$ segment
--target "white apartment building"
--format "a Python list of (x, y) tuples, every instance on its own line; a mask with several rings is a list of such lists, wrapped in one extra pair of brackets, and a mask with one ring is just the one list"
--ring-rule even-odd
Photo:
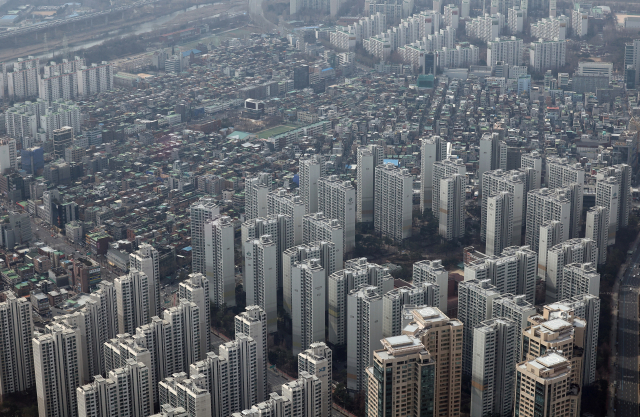
[(411, 236), (412, 232), (413, 177), (407, 169), (401, 169), (391, 164), (376, 166), (375, 173), (374, 216), (374, 227), (376, 232), (388, 237), (397, 242), (401, 242), (402, 240)]
[(265, 312), (267, 316), (267, 331), (270, 333), (277, 331), (277, 291), (273, 291), (277, 288), (278, 283), (277, 276), (277, 255), (276, 244), (270, 235), (264, 235), (257, 239), (248, 239), (244, 242), (243, 249), (245, 262), (244, 273), (244, 285), (246, 286), (247, 300), (247, 305), (256, 305), (262, 308)]
[(472, 371), (473, 341), (473, 329), (478, 325), (486, 320), (492, 318), (493, 301), (500, 296), (500, 292), (491, 284), (491, 280), (486, 279), (484, 280), (467, 280), (460, 282), (458, 292), (458, 318), (463, 324), (463, 330), (462, 369), (463, 373), (471, 375)]
[(514, 6), (509, 8), (507, 12), (507, 27), (511, 35), (522, 33), (524, 29), (524, 18), (525, 12), (518, 6)]
[(531, 24), (530, 27), (531, 36), (537, 39), (542, 39), (546, 41), (551, 41), (556, 38), (561, 41), (566, 40), (567, 34), (567, 29), (572, 25), (567, 16), (561, 15), (562, 16), (544, 18)]
[(442, 311), (447, 311), (447, 293), (449, 274), (442, 264), (441, 260), (423, 260), (414, 263), (412, 276), (414, 285), (418, 285), (424, 283), (434, 283), (438, 288), (439, 296), (439, 300), (436, 306)]
[(89, 67), (83, 67), (77, 72), (78, 84), (78, 95), (84, 97), (113, 89), (113, 78), (114, 72), (113, 65), (105, 61), (100, 64), (93, 64)]
[(486, 234), (486, 251), (487, 255), (499, 255), (505, 247), (511, 246), (513, 242), (513, 194), (505, 191), (494, 193), (487, 197)]
[(159, 395), (160, 405), (168, 404), (174, 407), (183, 407), (190, 417), (207, 417), (212, 415), (211, 402), (211, 394), (205, 387), (205, 383), (204, 378), (188, 378), (186, 373), (182, 372), (173, 374), (173, 376), (165, 379), (158, 384), (159, 388)]
[(194, 274), (190, 274), (187, 279), (179, 284), (178, 293), (179, 299), (191, 302), (198, 306), (200, 317), (199, 321), (200, 325), (199, 331), (200, 337), (200, 357), (204, 357), (210, 349), (210, 329), (211, 325), (210, 312), (210, 298), (209, 281), (203, 274), (198, 273)]
[(268, 209), (267, 196), (271, 189), (272, 178), (270, 173), (259, 173), (254, 177), (245, 179), (245, 219), (248, 220), (254, 219), (260, 217), (266, 217), (268, 213)]
[(564, 233), (563, 232), (563, 224), (559, 221), (545, 221), (540, 227), (539, 245), (538, 254), (538, 276), (542, 278), (546, 277), (547, 263), (547, 258), (548, 250), (558, 244), (563, 242)]
[(466, 175), (455, 174), (449, 177), (446, 177), (440, 180), (440, 199), (439, 220), (439, 235), (448, 240), (457, 239), (464, 237), (465, 231), (465, 220), (466, 216), (465, 212), (466, 190)]
[(551, 303), (561, 299), (562, 294), (564, 287), (564, 266), (575, 263), (591, 263), (596, 265), (596, 261), (598, 252), (595, 241), (587, 238), (578, 238), (565, 241), (549, 249), (547, 255), (547, 264), (545, 280), (546, 282), (546, 302)]
[(17, 157), (16, 144), (16, 140), (11, 138), (0, 138), (0, 174), (6, 174), (13, 170), (17, 172), (18, 168)]
[(383, 337), (393, 337), (401, 334), (403, 327), (403, 311), (405, 306), (421, 306), (438, 307), (440, 300), (439, 288), (436, 284), (429, 282), (423, 282), (423, 283), (406, 287), (397, 288), (388, 292), (383, 295), (383, 321), (382, 326), (383, 332)]
[(241, 243), (251, 239), (257, 239), (264, 235), (269, 235), (276, 246), (276, 272), (278, 288), (282, 288), (282, 253), (287, 249), (293, 246), (294, 239), (293, 220), (287, 215), (277, 214), (279, 215), (270, 215), (265, 218), (258, 218), (246, 221), (241, 225)]
[(445, 27), (449, 26), (456, 30), (458, 29), (460, 14), (459, 8), (453, 4), (449, 4), (444, 6), (444, 23)]
[(527, 202), (526, 227), (525, 244), (531, 247), (535, 251), (539, 250), (540, 234), (540, 227), (544, 222), (553, 220), (561, 222), (563, 235), (560, 241), (564, 241), (569, 238), (569, 234), (571, 217), (571, 201), (566, 189), (561, 189), (551, 190), (547, 188), (540, 189), (529, 191), (527, 195)]
[(292, 269), (295, 263), (304, 261), (308, 259), (317, 259), (324, 270), (325, 284), (326, 303), (328, 306), (328, 279), (338, 268), (342, 268), (342, 265), (336, 267), (336, 248), (334, 242), (323, 241), (319, 241), (304, 245), (295, 246), (286, 250), (283, 254), (283, 307), (288, 314), (291, 314), (292, 298)]
[(344, 259), (343, 244), (342, 240), (344, 236), (343, 228), (338, 219), (334, 219), (326, 218), (322, 212), (308, 214), (303, 217), (303, 244), (309, 244), (313, 242), (323, 241), (335, 243), (335, 258), (336, 270), (340, 270), (344, 264)]
[(142, 243), (137, 250), (129, 255), (130, 269), (139, 271), (143, 273), (147, 276), (149, 289), (149, 317), (159, 316), (161, 312), (160, 289), (160, 285), (159, 260), (160, 256), (158, 251), (152, 246), (146, 243)]
[(562, 290), (559, 294), (558, 299), (562, 300), (583, 294), (589, 294), (598, 297), (600, 289), (600, 275), (597, 271), (593, 263), (574, 263), (565, 266), (563, 269), (563, 283)]
[[(435, 162), (445, 160), (447, 156), (450, 144), (444, 140), (439, 136), (433, 136), (421, 140), (421, 196), (420, 200), (421, 204), (421, 212), (428, 208), (432, 209), (433, 189), (433, 182), (434, 166)], [(457, 169), (455, 173), (459, 173)]]
[(364, 390), (367, 384), (366, 370), (371, 364), (374, 351), (381, 348), (383, 312), (383, 300), (377, 287), (364, 285), (349, 292), (347, 297), (346, 308), (347, 318), (346, 322), (347, 338), (347, 388), (357, 392)]
[(535, 169), (535, 180), (530, 183), (527, 188), (529, 190), (539, 189), (541, 186), (541, 178), (543, 169), (542, 166), (542, 157), (538, 151), (532, 151), (532, 152), (521, 155), (521, 169)]
[(535, 72), (542, 72), (551, 69), (555, 69), (563, 67), (566, 63), (566, 41), (555, 38), (548, 41), (540, 39), (536, 42), (531, 43), (529, 52), (530, 56), (530, 65)]
[(206, 222), (214, 219), (220, 215), (220, 209), (214, 199), (209, 197), (204, 197), (190, 206), (190, 222), (191, 236), (192, 258), (192, 273), (206, 273), (205, 250), (206, 243), (204, 233), (204, 226)]
[(374, 220), (374, 195), (375, 173), (375, 167), (382, 164), (384, 153), (383, 147), (378, 145), (359, 146), (357, 152), (357, 205), (356, 220), (359, 222), (367, 222), (372, 223)]
[(493, 14), (493, 15), (486, 13), (485, 15), (476, 17), (467, 22), (465, 27), (467, 36), (480, 39), (485, 42), (488, 42), (500, 36), (502, 30), (505, 25), (505, 16), (499, 13)]
[(26, 298), (18, 297), (11, 291), (4, 291), (6, 300), (0, 304), (0, 333), (4, 346), (3, 350), (4, 354), (0, 355), (0, 394), (4, 396), (12, 393), (25, 391), (35, 385), (33, 349), (31, 339), (34, 329), (32, 315), (32, 306)]
[(38, 136), (38, 131), (40, 119), (40, 114), (46, 113), (46, 107), (37, 103), (25, 102), (23, 103), (16, 103), (5, 112), (5, 128), (8, 136), (14, 138), (22, 140), (28, 138), (35, 140)]
[(607, 207), (598, 206), (594, 206), (587, 211), (586, 218), (586, 226), (585, 237), (595, 241), (598, 249), (597, 264), (600, 265), (605, 264), (607, 256), (607, 249), (609, 241), (608, 237), (609, 233), (609, 215)]
[(287, 190), (281, 188), (273, 191), (267, 195), (268, 207), (268, 215), (281, 214), (289, 216), (293, 219), (294, 237), (294, 245), (300, 245), (303, 243), (303, 229), (302, 220), (305, 213), (305, 206), (301, 197), (301, 196), (292, 194)]
[(298, 373), (305, 372), (318, 378), (322, 384), (323, 390), (321, 401), (322, 404), (320, 414), (322, 416), (330, 416), (332, 408), (332, 351), (324, 342), (313, 342), (308, 349), (298, 355)]
[(494, 38), (494, 40), (488, 42), (487, 51), (487, 64), (493, 68), (499, 60), (500, 61), (511, 66), (518, 66), (522, 65), (523, 59), (523, 50), (524, 52), (523, 40), (515, 37), (514, 35), (509, 38), (505, 37), (499, 38)]
[[(492, 211), (493, 218), (492, 220), (494, 229), (492, 231), (494, 240), (498, 231), (502, 231), (502, 229), (495, 229), (496, 225), (496, 219), (502, 220), (502, 226), (509, 217), (509, 215), (512, 219), (511, 225), (506, 224), (507, 229), (511, 229), (511, 240), (506, 229), (507, 234), (501, 234), (500, 237), (503, 244), (502, 248), (513, 245), (520, 245), (522, 238), (523, 216), (525, 212), (526, 203), (527, 181), (526, 175), (519, 170), (507, 171), (500, 169), (485, 171), (482, 177), (481, 228), (481, 240), (487, 241), (487, 254), (500, 254), (495, 249), (501, 249), (499, 245), (493, 244), (493, 253), (490, 253), (489, 239), (488, 234), (489, 211)], [(502, 199), (512, 200), (503, 203), (509, 203), (508, 207), (501, 207), (508, 210), (497, 213), (500, 209), (495, 201), (493, 209), (489, 207), (489, 199), (493, 194), (495, 199), (500, 200), (499, 193), (506, 192), (512, 195), (510, 198), (506, 197), (502, 197)], [(504, 212), (508, 217), (496, 217), (499, 213), (501, 216)]]
[(253, 339), (256, 343), (256, 380), (258, 381), (256, 395), (258, 401), (266, 399), (268, 391), (267, 390), (267, 339), (268, 335), (267, 330), (267, 316), (263, 309), (258, 306), (255, 305), (246, 307), (245, 311), (235, 316), (234, 320), (235, 326), (235, 336), (242, 334)]
[(588, 13), (584, 12), (580, 10), (572, 10), (571, 15), (571, 26), (573, 31), (573, 35), (582, 38), (588, 34)]
[(448, 68), (464, 68), (472, 65), (476, 65), (479, 61), (479, 48), (474, 45), (463, 46), (461, 45), (457, 45), (454, 47), (444, 47), (439, 50), (434, 51), (437, 67), (441, 69)]
[(119, 333), (125, 333), (134, 334), (136, 327), (149, 323), (151, 317), (150, 312), (150, 301), (152, 294), (150, 279), (145, 273), (137, 270), (131, 270), (128, 275), (121, 276), (114, 280), (114, 284), (116, 292), (117, 306), (118, 328)]
[(53, 141), (54, 137), (54, 131), (62, 128), (66, 126), (72, 127), (74, 132), (81, 132), (81, 122), (82, 124), (80, 109), (73, 101), (67, 101), (60, 99), (51, 103), (51, 106), (46, 109), (45, 113), (40, 115), (39, 125), (42, 130), (38, 135), (38, 139), (44, 142), (49, 141)]
[(112, 370), (108, 372), (107, 379), (100, 375), (95, 376), (94, 382), (77, 388), (78, 417), (102, 417), (131, 416), (140, 417), (149, 416), (153, 411), (151, 377), (151, 370), (143, 363), (138, 363), (129, 358), (125, 367)]
[(157, 374), (154, 372), (156, 360), (150, 350), (143, 346), (144, 340), (138, 338), (134, 339), (128, 334), (121, 334), (116, 337), (104, 343), (104, 370), (105, 374), (112, 370), (125, 367), (128, 360), (132, 360), (136, 363), (143, 363), (147, 368), (151, 370), (150, 383), (152, 398), (152, 403), (157, 402)]
[(388, 269), (372, 263), (368, 263), (365, 257), (348, 261), (343, 270), (340, 270), (330, 275), (328, 285), (329, 297), (328, 295), (329, 336), (328, 340), (335, 345), (346, 343), (347, 319), (347, 298), (351, 291), (356, 290), (362, 286), (374, 286), (383, 294), (393, 289), (393, 279)]
[(356, 46), (357, 37), (355, 31), (345, 30), (337, 30), (330, 33), (330, 43), (337, 49), (347, 51), (351, 51), (355, 50)]
[(431, 207), (433, 215), (437, 217), (440, 209), (440, 180), (444, 178), (449, 177), (455, 174), (466, 175), (466, 167), (463, 161), (455, 157), (452, 156), (433, 163), (432, 191), (432, 205)]
[(309, 158), (301, 158), (299, 161), (299, 191), (305, 206), (305, 214), (319, 212), (318, 197), (318, 181), (326, 175), (326, 171), (324, 162), (321, 156), (317, 155)]
[(499, 169), (506, 170), (507, 158), (507, 145), (500, 139), (500, 135), (497, 131), (492, 133), (484, 133), (480, 139), (479, 148), (479, 160), (478, 177), (483, 178), (485, 172)]
[(600, 308), (600, 297), (588, 294), (582, 294), (545, 306), (545, 310), (554, 311), (561, 313), (574, 312), (575, 316), (582, 318), (586, 321), (585, 337), (584, 340), (583, 373), (582, 382), (585, 386), (595, 381), (596, 367), (597, 343), (599, 330)]
[[(615, 231), (620, 230), (620, 228), (628, 225), (629, 214), (631, 203), (631, 181), (632, 171), (630, 166), (625, 164), (621, 164), (608, 167), (600, 170), (596, 176), (596, 205), (609, 208), (610, 223), (610, 231), (614, 230), (611, 223), (615, 223)], [(616, 191), (613, 179), (619, 186), (617, 204), (612, 193)], [(609, 238), (611, 243), (611, 232)]]
[(473, 329), (473, 354), (471, 400), (471, 417), (481, 417), (494, 414), (509, 415), (513, 407), (513, 393), (515, 386), (515, 368), (520, 359), (516, 357), (516, 344), (518, 340), (517, 334), (518, 326), (511, 320), (507, 318), (488, 319)]
[(80, 348), (81, 344), (81, 338), (79, 329), (60, 324), (47, 325), (44, 333), (35, 332), (32, 342), (39, 417), (57, 416), (78, 417), (77, 393), (76, 389), (81, 385), (83, 372), (82, 364), (84, 359)]
[(292, 321), (292, 338), (293, 354), (296, 355), (307, 349), (314, 341), (324, 341), (325, 336), (326, 288), (325, 272), (318, 259), (309, 258), (304, 261), (295, 263), (291, 269), (292, 297), (291, 317)]
[(615, 244), (616, 233), (619, 229), (618, 224), (618, 218), (620, 211), (620, 197), (621, 193), (620, 188), (620, 183), (612, 176), (610, 177), (602, 178), (598, 178), (596, 184), (596, 205), (605, 208), (609, 216), (608, 221), (607, 246)]
[(355, 247), (356, 200), (356, 191), (349, 181), (342, 181), (335, 175), (318, 180), (318, 201), (319, 211), (324, 213), (324, 215), (332, 219), (338, 219), (343, 227), (343, 253), (351, 252)]
[(525, 295), (503, 294), (493, 300), (492, 313), (492, 318), (500, 318), (509, 319), (515, 323), (516, 327), (516, 340), (514, 349), (516, 352), (516, 360), (520, 361), (522, 357), (522, 331), (530, 326), (528, 319), (537, 313), (535, 306), (531, 303), (527, 301)]
[(35, 98), (38, 96), (39, 66), (37, 61), (34, 66), (22, 69), (18, 69), (15, 65), (13, 71), (7, 71), (8, 95), (9, 98), (15, 100), (22, 100), (28, 98)]
[[(238, 334), (235, 340), (221, 345), (217, 356), (214, 352), (209, 352), (204, 360), (193, 363), (190, 367), (190, 379), (198, 379), (202, 385), (210, 394), (210, 416), (217, 417), (224, 417), (248, 408), (253, 404), (257, 403), (259, 384), (255, 384), (258, 373), (258, 346), (252, 338), (242, 334)], [(266, 350), (262, 356), (266, 356)]]
[(236, 305), (235, 294), (235, 257), (234, 236), (235, 234), (233, 222), (228, 216), (219, 216), (215, 220), (205, 221), (203, 229), (205, 246), (204, 251), (206, 276), (209, 283), (209, 293), (211, 301), (217, 306), (226, 305), (231, 307)]

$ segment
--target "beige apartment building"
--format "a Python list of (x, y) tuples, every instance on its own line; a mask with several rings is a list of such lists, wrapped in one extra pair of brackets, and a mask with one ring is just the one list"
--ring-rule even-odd
[(571, 376), (573, 372), (571, 362), (557, 352), (552, 351), (536, 358), (522, 362), (516, 366), (515, 408), (514, 414), (520, 417), (576, 417), (580, 415), (580, 405), (581, 393), (579, 385), (571, 383)]

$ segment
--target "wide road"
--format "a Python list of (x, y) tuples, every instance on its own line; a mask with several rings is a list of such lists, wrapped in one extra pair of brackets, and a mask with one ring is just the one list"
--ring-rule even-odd
[(633, 252), (629, 266), (622, 279), (619, 295), (617, 350), (617, 401), (617, 417), (639, 417), (638, 391), (638, 352), (639, 335), (638, 308), (638, 294), (637, 290), (640, 285), (640, 268), (636, 268), (640, 260), (640, 252), (637, 246)]

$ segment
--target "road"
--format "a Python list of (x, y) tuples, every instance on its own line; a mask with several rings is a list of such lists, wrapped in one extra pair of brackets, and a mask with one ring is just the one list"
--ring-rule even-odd
[(639, 327), (638, 318), (638, 294), (636, 290), (640, 285), (640, 268), (636, 268), (640, 260), (640, 252), (637, 244), (631, 257), (630, 264), (622, 278), (619, 295), (618, 322), (617, 347), (617, 402), (616, 413), (618, 417), (639, 417), (638, 390), (639, 377), (638, 372), (638, 345), (639, 341), (638, 336)]

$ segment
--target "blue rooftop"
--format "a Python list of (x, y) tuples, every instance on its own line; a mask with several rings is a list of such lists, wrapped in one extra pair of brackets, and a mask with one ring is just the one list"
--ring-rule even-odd
[(5, 20), (13, 20), (17, 18), (19, 16), (17, 15), (5, 15), (0, 18), (0, 19)]
[(391, 163), (396, 166), (400, 165), (399, 164), (399, 160), (395, 159), (383, 159), (383, 164)]
[(184, 57), (189, 55), (193, 52), (194, 55), (197, 55), (203, 53), (199, 50), (195, 49), (193, 49), (186, 51), (182, 52), (182, 56)]

